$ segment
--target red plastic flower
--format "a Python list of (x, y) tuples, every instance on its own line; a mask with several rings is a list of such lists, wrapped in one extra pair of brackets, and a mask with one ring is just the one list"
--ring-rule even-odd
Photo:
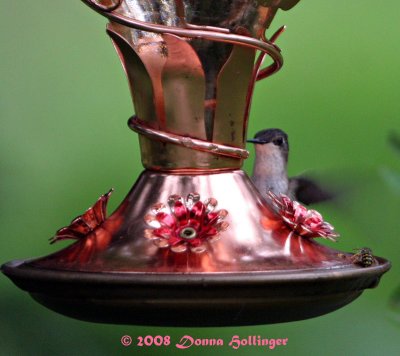
[[(108, 247), (112, 239), (114, 233), (120, 226), (123, 221), (120, 214), (114, 214), (107, 218), (106, 213), (107, 203), (114, 189), (111, 189), (108, 193), (101, 195), (97, 202), (84, 213), (73, 220), (69, 226), (61, 228), (57, 231), (55, 236), (50, 239), (50, 243), (54, 243), (63, 240), (72, 239), (77, 241), (73, 244), (55, 254), (45, 258), (42, 262), (44, 267), (48, 261), (52, 266), (54, 260), (58, 263), (79, 263), (83, 264), (89, 262), (98, 252), (103, 251)], [(119, 209), (124, 209), (125, 204), (122, 204)]]
[(322, 215), (315, 210), (309, 210), (298, 202), (296, 201), (292, 201), (287, 195), (281, 194), (279, 197), (269, 190), (268, 194), (271, 199), (273, 206), (278, 209), (278, 213), (285, 224), (295, 233), (301, 236), (310, 238), (321, 237), (334, 241), (337, 241), (339, 234), (334, 231), (334, 227), (323, 219)]
[(59, 229), (54, 237), (50, 238), (50, 243), (52, 244), (59, 241), (67, 239), (75, 239), (77, 240), (85, 238), (96, 231), (105, 222), (106, 218), (106, 209), (108, 201), (114, 189), (111, 189), (108, 193), (101, 195), (95, 204), (91, 207), (83, 214), (77, 217), (73, 220), (69, 226)]
[(227, 222), (223, 221), (228, 214), (227, 210), (214, 210), (217, 205), (217, 200), (213, 198), (208, 199), (203, 204), (198, 193), (189, 193), (186, 199), (176, 195), (170, 196), (167, 205), (159, 203), (152, 207), (150, 214), (145, 215), (145, 221), (152, 229), (145, 229), (145, 237), (152, 239), (156, 245), (161, 248), (169, 248), (174, 252), (186, 252), (189, 248), (192, 252), (199, 253), (204, 252), (207, 248), (207, 243), (216, 241), (220, 238), (219, 233), (226, 230), (229, 225)]

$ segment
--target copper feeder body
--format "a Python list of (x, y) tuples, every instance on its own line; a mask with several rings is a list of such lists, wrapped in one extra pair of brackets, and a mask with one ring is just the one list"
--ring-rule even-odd
[(260, 63), (254, 68), (255, 50), (260, 49), (272, 57), (274, 62), (268, 70), (270, 75), (282, 66), (282, 58), (279, 50), (272, 42), (259, 40), (281, 4), (294, 5), (297, 1), (275, 1), (271, 6), (264, 1), (218, 1), (171, 1), (124, 1), (114, 12), (131, 20), (142, 20), (147, 27), (145, 31), (136, 23), (120, 23), (117, 18), (111, 18), (107, 30), (116, 48), (127, 75), (137, 116), (129, 121), (130, 128), (139, 132), (142, 162), (146, 169), (179, 173), (186, 171), (195, 174), (240, 169), (248, 153), (245, 149), (245, 143), (249, 109), (254, 83), (260, 73)]
[[(30, 261), (9, 263), (2, 268), (20, 287), (30, 292), (35, 299), (52, 309), (70, 316), (92, 321), (157, 325), (241, 325), (298, 320), (323, 314), (345, 305), (360, 295), (363, 289), (375, 286), (390, 265), (381, 258), (377, 265), (366, 270), (357, 268), (341, 253), (310, 240), (290, 234), (289, 229), (276, 228), (273, 210), (240, 167), (248, 154), (245, 148), (246, 135), (251, 99), (256, 81), (267, 77), (281, 68), (283, 61), (279, 49), (274, 43), (279, 31), (267, 41), (265, 33), (278, 9), (288, 10), (300, 0), (224, 0), (217, 1), (191, 0), (82, 0), (90, 7), (110, 20), (107, 30), (119, 55), (129, 82), (136, 114), (129, 121), (130, 128), (139, 133), (142, 162), (146, 169), (123, 202), (91, 239), (80, 241), (50, 256)], [(170, 196), (177, 195), (184, 197), (195, 192), (203, 198), (215, 198), (219, 208), (226, 209), (228, 227), (217, 241), (207, 245), (207, 250), (197, 253), (188, 250), (178, 253), (156, 245), (144, 237), (148, 228), (145, 217), (158, 203), (167, 202)], [(261, 66), (267, 54), (273, 63), (262, 70)], [(73, 284), (76, 290), (66, 296), (65, 290)], [(104, 287), (99, 295), (96, 285)], [(261, 52), (256, 61), (256, 51)]]

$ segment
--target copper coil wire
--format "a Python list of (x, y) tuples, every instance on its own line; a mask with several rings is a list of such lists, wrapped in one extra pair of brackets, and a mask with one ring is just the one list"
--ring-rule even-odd
[[(120, 14), (113, 12), (121, 5), (122, 0), (111, 1), (111, 5), (108, 6), (100, 4), (97, 0), (81, 0), (88, 6), (109, 20), (134, 29), (157, 33), (177, 35), (177, 36), (191, 38), (199, 38), (248, 47), (261, 51), (255, 64), (246, 99), (246, 106), (244, 116), (244, 125), (247, 127), (252, 95), (257, 81), (264, 79), (270, 76), (280, 70), (283, 64), (283, 58), (280, 52), (280, 48), (275, 45), (275, 41), (285, 31), (285, 25), (280, 28), (268, 39), (263, 35), (261, 40), (247, 36), (231, 33), (230, 29), (208, 26), (200, 26), (188, 24), (183, 28), (150, 23), (132, 19)], [(133, 130), (152, 139), (184, 146), (190, 149), (198, 150), (218, 155), (227, 156), (239, 159), (246, 159), (249, 155), (248, 151), (239, 147), (234, 147), (196, 139), (153, 129), (144, 124), (143, 121), (133, 116), (128, 123), (129, 127)], [(261, 67), (267, 54), (274, 62), (262, 70)]]
[(132, 116), (128, 121), (128, 125), (132, 130), (149, 138), (182, 146), (191, 149), (207, 152), (212, 154), (226, 156), (238, 159), (246, 159), (249, 155), (249, 151), (238, 147), (229, 146), (208, 141), (192, 138), (188, 136), (183, 136), (154, 129), (145, 124), (145, 123), (136, 116)]

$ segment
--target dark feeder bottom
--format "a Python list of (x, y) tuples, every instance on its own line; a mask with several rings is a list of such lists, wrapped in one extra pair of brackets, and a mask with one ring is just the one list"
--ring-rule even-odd
[[(380, 278), (390, 267), (390, 262), (378, 257), (371, 266), (363, 267), (353, 264), (350, 255), (293, 234), (271, 210), (243, 171), (193, 176), (189, 175), (169, 175), (145, 170), (126, 198), (111, 216), (84, 238), (51, 255), (37, 259), (9, 262), (2, 266), (2, 271), (20, 288), (30, 293), (34, 299), (48, 308), (62, 314), (85, 321), (121, 324), (165, 326), (226, 326), (268, 324), (306, 319), (322, 315), (342, 307), (357, 298), (364, 289), (376, 287)], [(202, 202), (211, 196), (218, 200), (217, 209), (226, 209), (230, 211), (226, 219), (230, 227), (222, 232), (219, 240), (209, 243), (205, 252), (197, 253), (189, 251), (176, 253), (167, 248), (159, 248), (144, 233), (149, 226), (144, 218), (151, 207), (168, 200), (169, 196), (176, 194), (177, 186), (184, 197), (190, 192), (198, 191)]]
[(378, 264), (372, 267), (364, 268), (354, 266), (335, 270), (314, 269), (299, 271), (240, 273), (192, 274), (136, 273), (108, 273), (74, 272), (41, 269), (30, 266), (23, 261), (14, 261), (3, 265), (2, 270), (20, 288), (30, 293), (35, 300), (50, 309), (67, 316), (86, 321), (119, 324), (163, 326), (188, 326), (192, 327), (209, 326), (232, 326), (266, 324), (300, 320), (319, 316), (343, 307), (358, 297), (364, 289), (376, 287), (380, 278), (390, 267), (389, 261), (378, 258)]

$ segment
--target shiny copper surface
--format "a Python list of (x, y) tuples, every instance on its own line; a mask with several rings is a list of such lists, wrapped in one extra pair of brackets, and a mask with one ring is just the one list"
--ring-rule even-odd
[[(287, 9), (295, 5), (298, 1), (220, 1), (216, 7), (214, 3), (179, 0), (151, 1), (125, 0), (119, 5), (104, 9), (104, 2), (88, 1), (87, 5), (111, 20), (108, 30), (124, 66), (130, 85), (137, 116), (147, 127), (147, 132), (141, 132), (140, 143), (143, 163), (146, 168), (161, 170), (190, 168), (199, 170), (236, 169), (241, 168), (245, 142), (248, 113), (255, 81), (274, 73), (283, 65), (279, 48), (274, 44), (277, 34), (267, 41), (264, 32), (279, 8)], [(179, 140), (162, 139), (148, 133), (152, 130), (161, 132), (165, 139), (175, 135), (208, 142), (211, 147), (225, 146), (237, 148), (236, 153), (240, 152), (240, 159), (233, 159), (228, 155), (217, 157), (202, 145), (175, 145)], [(271, 56), (274, 62), (261, 72), (259, 67), (265, 55)], [(255, 50), (260, 50), (263, 54), (258, 67), (254, 68)], [(200, 147), (203, 152), (194, 152)]]
[[(106, 248), (101, 244), (99, 250), (96, 244), (92, 244), (90, 258), (82, 261), (78, 258), (72, 259), (82, 248), (82, 242), (78, 242), (48, 257), (30, 262), (35, 267), (69, 270), (112, 272), (116, 271), (169, 273), (174, 272), (219, 272), (268, 271), (323, 268), (336, 269), (352, 265), (351, 261), (342, 257), (338, 252), (306, 238), (294, 235), (277, 221), (276, 216), (253, 185), (244, 172), (240, 171), (222, 173), (193, 175), (183, 174), (173, 175), (145, 170), (119, 208), (106, 220), (98, 239), (104, 241), (102, 234), (112, 235)], [(205, 198), (214, 197), (218, 202), (218, 209), (226, 209), (229, 213), (225, 220), (229, 224), (229, 228), (221, 233), (219, 240), (209, 245), (206, 252), (197, 255), (191, 252), (177, 253), (156, 246), (152, 241), (145, 237), (145, 232), (149, 227), (144, 218), (154, 205), (160, 202), (167, 203), (169, 196), (176, 194), (184, 196), (192, 192), (196, 192)]]

